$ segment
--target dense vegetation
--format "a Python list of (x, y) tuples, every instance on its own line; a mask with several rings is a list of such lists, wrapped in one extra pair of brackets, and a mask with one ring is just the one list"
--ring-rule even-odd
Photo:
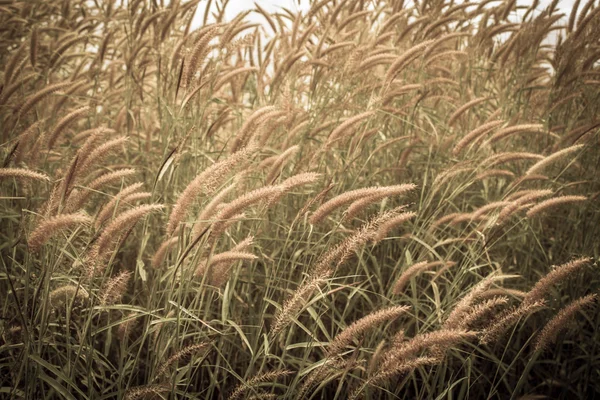
[(312, 2), (308, 12), (254, 10), (225, 21), (226, 0), (4, 1), (0, 1), (1, 120), (0, 219), (0, 397), (34, 399), (254, 398), (323, 399), (370, 398), (466, 399), (485, 398), (589, 398), (600, 393), (600, 313), (596, 304), (600, 281), (596, 259), (600, 254), (600, 7), (595, 0), (577, 0), (569, 15), (558, 14), (557, 5), (518, 7), (514, 0), (459, 3), (452, 0), (326, 0)]

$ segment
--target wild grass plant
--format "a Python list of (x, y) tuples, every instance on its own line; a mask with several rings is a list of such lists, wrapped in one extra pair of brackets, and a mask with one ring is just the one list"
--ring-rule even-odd
[(31, 399), (284, 398), (288, 399), (405, 398), (427, 399), (590, 398), (600, 395), (600, 313), (598, 309), (600, 238), (600, 7), (595, 0), (577, 1), (568, 16), (559, 13), (556, 0), (545, 8), (506, 0), (473, 2), (435, 1), (333, 0), (313, 1), (308, 12), (252, 10), (226, 20), (227, 0), (38, 1), (0, 0), (0, 119), (1, 123), (0, 214), (0, 397)]

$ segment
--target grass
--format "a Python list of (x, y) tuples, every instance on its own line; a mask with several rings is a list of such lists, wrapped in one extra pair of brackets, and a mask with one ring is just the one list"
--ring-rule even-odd
[(227, 1), (27, 2), (9, 1), (1, 2), (0, 58), (4, 67), (0, 97), (1, 142), (0, 195), (0, 397), (52, 399), (288, 398), (323, 399), (370, 398), (594, 398), (600, 395), (597, 373), (600, 369), (597, 295), (600, 285), (599, 139), (600, 7), (592, 0), (576, 5), (569, 15), (560, 15), (555, 2), (546, 8), (517, 6), (512, 0), (459, 5), (446, 1), (401, 2), (352, 0), (312, 2), (308, 13), (253, 11), (265, 24), (248, 22), (248, 12), (226, 22)]

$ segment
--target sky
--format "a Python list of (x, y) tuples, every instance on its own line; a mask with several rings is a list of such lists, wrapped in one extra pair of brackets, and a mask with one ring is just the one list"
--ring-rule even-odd
[[(294, 12), (301, 11), (305, 14), (310, 8), (309, 0), (230, 0), (226, 8), (225, 17), (225, 22), (232, 20), (237, 15), (241, 12), (254, 8), (255, 2), (268, 12), (272, 13), (280, 10), (282, 6)], [(558, 11), (568, 16), (575, 0), (559, 0), (558, 7)], [(255, 22), (266, 24), (265, 19), (256, 13), (251, 13), (245, 20)], [(192, 29), (198, 28), (202, 23), (202, 16), (198, 11), (192, 24)], [(552, 0), (540, 0), (538, 8), (541, 11), (550, 4)], [(517, 4), (521, 6), (528, 6), (533, 0), (517, 0)], [(478, 0), (470, 0), (474, 3), (478, 3)], [(198, 9), (203, 11), (202, 6)], [(520, 12), (525, 13), (522, 9)]]
[[(293, 11), (301, 10), (305, 11), (309, 9), (310, 7), (308, 0), (257, 0), (256, 2), (264, 9), (271, 12), (277, 11), (279, 7), (285, 7)], [(232, 18), (240, 12), (253, 8), (254, 2), (249, 0), (230, 0), (229, 3), (226, 14), (228, 20)], [(564, 13), (568, 15), (572, 7), (575, 0), (559, 0), (558, 8)], [(550, 4), (552, 0), (540, 0), (540, 10), (544, 8)], [(527, 5), (529, 4), (534, 0), (519, 0), (518, 5)], [(473, 3), (477, 3), (477, 0), (474, 0)]]

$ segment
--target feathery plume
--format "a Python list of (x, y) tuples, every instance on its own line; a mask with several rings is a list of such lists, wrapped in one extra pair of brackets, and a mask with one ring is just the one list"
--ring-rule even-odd
[(403, 194), (410, 190), (414, 189), (416, 185), (412, 188), (408, 188), (404, 185), (397, 185), (393, 186), (379, 187), (373, 193), (353, 201), (346, 211), (344, 217), (345, 220), (350, 220), (361, 212), (370, 205), (382, 199), (389, 197)]
[(158, 249), (152, 259), (151, 264), (154, 268), (159, 268), (165, 258), (168, 251), (175, 245), (179, 242), (179, 237), (175, 236), (163, 242)]
[[(470, 328), (473, 324), (479, 321), (484, 317), (492, 312), (497, 306), (508, 304), (509, 298), (505, 296), (497, 296), (486, 300), (476, 305), (473, 305), (468, 313), (462, 317), (457, 327), (459, 329), (466, 329)], [(481, 296), (487, 294), (486, 292), (480, 295)]]
[(325, 147), (327, 147), (334, 141), (344, 134), (348, 130), (352, 128), (353, 126), (370, 117), (375, 115), (375, 111), (367, 111), (347, 119), (330, 133), (326, 142)]
[(89, 153), (77, 167), (76, 174), (81, 177), (85, 176), (89, 173), (92, 166), (105, 158), (113, 151), (124, 144), (128, 141), (127, 137), (122, 136), (118, 138), (111, 140), (97, 147)]
[(473, 107), (490, 99), (489, 97), (480, 97), (472, 100), (466, 103), (462, 106), (455, 110), (455, 111), (450, 117), (448, 121), (448, 126), (452, 126), (457, 119), (469, 109)]
[(135, 174), (136, 170), (132, 168), (125, 168), (106, 173), (98, 177), (88, 184), (86, 188), (80, 190), (74, 189), (67, 200), (64, 210), (64, 212), (72, 212), (81, 208), (93, 192), (106, 185)]
[(404, 289), (412, 277), (416, 276), (422, 272), (429, 270), (435, 267), (442, 266), (446, 265), (448, 263), (441, 261), (436, 261), (432, 262), (422, 261), (423, 262), (416, 263), (407, 268), (400, 276), (395, 283), (391, 292), (395, 294), (400, 294)]
[(137, 327), (139, 325), (140, 321), (138, 317), (138, 313), (134, 311), (127, 314), (127, 316), (119, 323), (116, 336), (122, 341), (127, 341)]
[(156, 378), (154, 379), (159, 379), (160, 377), (165, 376), (170, 366), (174, 365), (180, 360), (201, 352), (207, 349), (210, 344), (209, 342), (202, 342), (204, 343), (195, 344), (187, 346), (183, 348), (172, 356), (165, 362), (159, 368), (156, 373)]
[(21, 119), (39, 102), (48, 96), (56, 92), (75, 84), (76, 83), (68, 81), (66, 82), (61, 82), (48, 86), (44, 87), (43, 89), (28, 97), (18, 110), (17, 118)]
[(270, 371), (257, 375), (250, 379), (242, 383), (236, 387), (230, 395), (228, 399), (231, 400), (237, 400), (241, 398), (247, 391), (252, 389), (260, 383), (272, 381), (289, 375), (293, 373), (293, 371), (287, 370), (278, 370), (276, 371)]
[(282, 188), (282, 193), (286, 193), (292, 189), (301, 186), (314, 183), (320, 179), (322, 175), (318, 173), (309, 172), (305, 173), (300, 173), (290, 177), (280, 183), (278, 186)]
[(565, 157), (565, 156), (581, 149), (585, 145), (579, 144), (581, 145), (574, 145), (554, 153), (542, 159), (532, 166), (527, 170), (526, 175), (530, 175), (538, 173), (549, 165), (555, 161)]
[(70, 124), (78, 119), (83, 117), (92, 109), (88, 106), (84, 106), (77, 109), (68, 114), (60, 120), (58, 122), (54, 128), (48, 136), (48, 149), (52, 149), (61, 132)]
[(253, 190), (239, 197), (227, 204), (218, 212), (216, 218), (219, 220), (213, 224), (213, 228), (211, 234), (213, 237), (217, 237), (224, 232), (226, 222), (231, 218), (245, 209), (254, 204), (264, 201), (271, 202), (275, 199), (277, 199), (286, 188), (279, 185), (277, 186), (267, 186)]
[(364, 224), (357, 229), (348, 237), (331, 249), (323, 254), (317, 261), (311, 272), (311, 276), (319, 276), (333, 272), (344, 264), (349, 260), (356, 250), (370, 241), (374, 244), (379, 240), (381, 227), (399, 215), (403, 207), (397, 207), (397, 208), (381, 213)]
[(171, 236), (186, 216), (195, 199), (201, 194), (209, 195), (213, 193), (225, 177), (236, 167), (245, 162), (254, 151), (254, 147), (249, 147), (234, 153), (225, 159), (212, 165), (196, 176), (188, 185), (178, 198), (169, 217), (167, 224), (167, 235)]
[(433, 222), (430, 226), (430, 231), (432, 231), (436, 228), (442, 225), (452, 221), (456, 218), (462, 215), (462, 213), (451, 213), (441, 217), (434, 221)]
[(200, 35), (197, 39), (196, 43), (190, 54), (186, 59), (184, 64), (183, 79), (183, 86), (188, 87), (190, 86), (197, 71), (207, 55), (208, 55), (211, 49), (209, 45), (210, 41), (217, 36), (219, 25), (215, 25), (202, 31)]
[(453, 150), (453, 154), (456, 156), (465, 148), (474, 141), (484, 135), (491, 131), (495, 128), (505, 122), (502, 120), (496, 120), (487, 123), (473, 130), (463, 137), (456, 145)]
[(58, 288), (52, 291), (49, 295), (50, 304), (56, 308), (62, 305), (68, 304), (72, 300), (76, 298), (84, 301), (89, 298), (89, 294), (82, 286), (76, 285), (66, 285)]
[[(148, 205), (141, 205), (124, 212), (112, 221), (102, 232), (93, 247), (90, 256), (91, 261), (98, 263), (103, 261), (110, 249), (111, 244), (113, 244), (122, 232), (132, 229), (135, 224), (142, 218), (154, 211), (162, 210), (164, 206), (160, 204), (150, 204)], [(93, 268), (88, 272), (93, 273)]]
[(545, 200), (536, 205), (530, 209), (528, 211), (526, 215), (530, 218), (545, 210), (559, 205), (586, 201), (588, 197), (582, 196), (571, 195), (569, 196), (561, 196)]
[(22, 88), (26, 85), (33, 79), (39, 76), (37, 72), (33, 72), (24, 76), (17, 81), (4, 88), (0, 94), (0, 105), (5, 105), (15, 92)]
[(285, 301), (281, 309), (277, 311), (270, 333), (274, 336), (281, 332), (291, 321), (291, 320), (303, 306), (305, 302), (312, 293), (320, 288), (325, 282), (330, 273), (326, 272), (318, 276), (311, 278), (295, 290), (293, 294), (289, 299)]
[(524, 152), (508, 152), (496, 154), (483, 160), (481, 164), (491, 167), (508, 162), (520, 160), (540, 160), (544, 158), (542, 155), (532, 153)]
[(563, 281), (577, 272), (590, 262), (592, 258), (582, 257), (554, 267), (550, 272), (540, 279), (526, 295), (523, 301), (524, 306), (530, 304), (543, 300), (546, 295), (553, 285)]
[(440, 361), (438, 357), (422, 356), (414, 359), (398, 361), (384, 366), (388, 368), (386, 370), (381, 364), (369, 379), (356, 389), (348, 396), (348, 400), (353, 400), (357, 399), (362, 391), (368, 386), (376, 386), (383, 381), (393, 378), (395, 376), (406, 374), (420, 367), (439, 364)]
[(31, 180), (46, 181), (50, 181), (50, 179), (47, 175), (23, 168), (0, 168), (0, 180), (7, 178), (24, 179)]
[(207, 263), (202, 263), (196, 268), (195, 275), (200, 277), (210, 271), (210, 276), (209, 282), (215, 286), (219, 286), (225, 281), (231, 267), (235, 261), (244, 260), (251, 261), (259, 258), (257, 256), (251, 253), (242, 251), (228, 251), (211, 256)]
[(330, 356), (340, 355), (344, 348), (352, 342), (352, 340), (371, 328), (376, 327), (384, 322), (394, 320), (404, 313), (409, 310), (410, 306), (393, 306), (374, 312), (373, 312), (349, 325), (338, 334), (334, 338), (327, 348), (327, 354)]
[(416, 217), (418, 215), (414, 212), (404, 212), (394, 216), (387, 220), (381, 223), (377, 229), (374, 235), (373, 241), (378, 242), (386, 238), (390, 231), (400, 225)]
[(145, 385), (132, 388), (127, 390), (124, 397), (124, 400), (139, 400), (148, 398), (149, 395), (156, 396), (160, 395), (162, 393), (166, 393), (170, 391), (170, 386), (156, 384), (158, 385)]
[(434, 42), (434, 40), (428, 40), (420, 43), (414, 46), (407, 50), (394, 61), (387, 71), (384, 82), (385, 86), (389, 85), (398, 74), (411, 62), (415, 59), (426, 50), (426, 48)]
[(103, 286), (101, 292), (100, 290), (101, 295), (99, 299), (99, 304), (103, 306), (108, 305), (114, 304), (120, 301), (127, 288), (128, 283), (132, 274), (130, 271), (123, 271), (115, 276), (109, 279)]
[(95, 228), (98, 229), (115, 211), (116, 207), (119, 203), (126, 202), (129, 195), (136, 193), (143, 185), (142, 181), (128, 186), (124, 188), (115, 196), (107, 203), (104, 205), (98, 213), (95, 223)]
[(421, 351), (432, 350), (434, 358), (439, 353), (466, 339), (474, 338), (477, 333), (458, 329), (443, 329), (441, 330), (419, 334), (407, 341), (403, 342), (397, 347), (389, 350), (379, 368), (380, 373), (387, 374), (391, 372), (396, 364), (405, 362), (408, 360), (416, 358)]
[(534, 190), (522, 196), (513, 201), (502, 209), (498, 217), (497, 224), (501, 224), (508, 220), (508, 218), (516, 212), (520, 210), (522, 206), (527, 204), (540, 198), (552, 195), (554, 193), (550, 190)]
[(225, 198), (228, 194), (232, 192), (235, 187), (236, 183), (235, 182), (224, 189), (212, 198), (208, 204), (204, 208), (200, 214), (193, 228), (192, 235), (193, 238), (197, 238), (205, 230), (209, 223), (209, 218), (214, 215), (217, 209), (223, 202)]
[(344, 205), (367, 197), (381, 195), (381, 193), (389, 193), (385, 196), (386, 198), (391, 191), (396, 196), (415, 189), (417, 185), (411, 184), (403, 184), (399, 185), (382, 187), (372, 187), (357, 189), (343, 193), (322, 204), (312, 215), (309, 220), (311, 224), (315, 225), (319, 223), (332, 212), (336, 209)]
[(535, 343), (535, 351), (542, 351), (548, 348), (550, 344), (554, 343), (559, 333), (568, 326), (569, 322), (574, 318), (576, 313), (581, 310), (592, 305), (597, 299), (597, 294), (590, 294), (574, 301), (560, 310), (544, 327), (540, 333), (539, 333)]
[(96, 146), (98, 141), (108, 135), (116, 133), (114, 130), (103, 127), (99, 127), (81, 132), (73, 138), (73, 142), (78, 138), (87, 138), (83, 144), (78, 151), (77, 155), (79, 158), (79, 164), (83, 163), (91, 154)]
[(250, 72), (258, 72), (260, 68), (254, 67), (247, 67), (243, 67), (237, 68), (227, 73), (218, 79), (214, 85), (213, 90), (215, 92), (217, 91), (224, 85), (236, 76)]
[(31, 251), (36, 252), (53, 236), (63, 230), (73, 227), (90, 224), (92, 220), (88, 215), (81, 213), (75, 213), (73, 214), (64, 214), (53, 217), (39, 223), (28, 239), (28, 245)]
[(516, 175), (512, 172), (507, 170), (501, 169), (490, 169), (479, 174), (475, 177), (475, 181), (478, 181), (490, 178), (491, 177), (505, 177), (512, 178)]
[(233, 139), (230, 147), (230, 151), (235, 154), (245, 143), (250, 141), (250, 139), (257, 129), (265, 124), (271, 118), (280, 115), (280, 111), (274, 106), (265, 106), (254, 111), (246, 120)]
[[(34, 166), (37, 162), (37, 156), (39, 152), (35, 147), (41, 144), (40, 141), (42, 134), (42, 129), (43, 125), (46, 121), (41, 119), (32, 124), (21, 133), (18, 138), (19, 142), (15, 155), (15, 165), (19, 165), (27, 153), (28, 159), (27, 165)], [(39, 136), (33, 144), (29, 152), (25, 151), (35, 135)]]
[(510, 126), (502, 129), (497, 132), (488, 140), (492, 143), (518, 133), (536, 133), (543, 132), (543, 125), (539, 124), (526, 124), (522, 125)]
[(268, 174), (265, 181), (272, 184), (277, 177), (281, 172), (282, 166), (285, 162), (296, 154), (300, 148), (298, 145), (296, 145), (289, 148), (279, 155), (274, 161)]
[(539, 300), (527, 303), (522, 303), (519, 307), (514, 307), (501, 314), (489, 325), (482, 332), (480, 338), (480, 342), (484, 344), (488, 344), (499, 339), (504, 332), (511, 326), (515, 324), (518, 320), (536, 311), (545, 305), (544, 301)]
[(457, 303), (443, 325), (444, 329), (458, 329), (461, 325), (463, 320), (472, 310), (474, 301), (479, 298), (482, 294), (488, 290), (496, 279), (503, 278), (501, 277), (488, 276), (477, 284)]

